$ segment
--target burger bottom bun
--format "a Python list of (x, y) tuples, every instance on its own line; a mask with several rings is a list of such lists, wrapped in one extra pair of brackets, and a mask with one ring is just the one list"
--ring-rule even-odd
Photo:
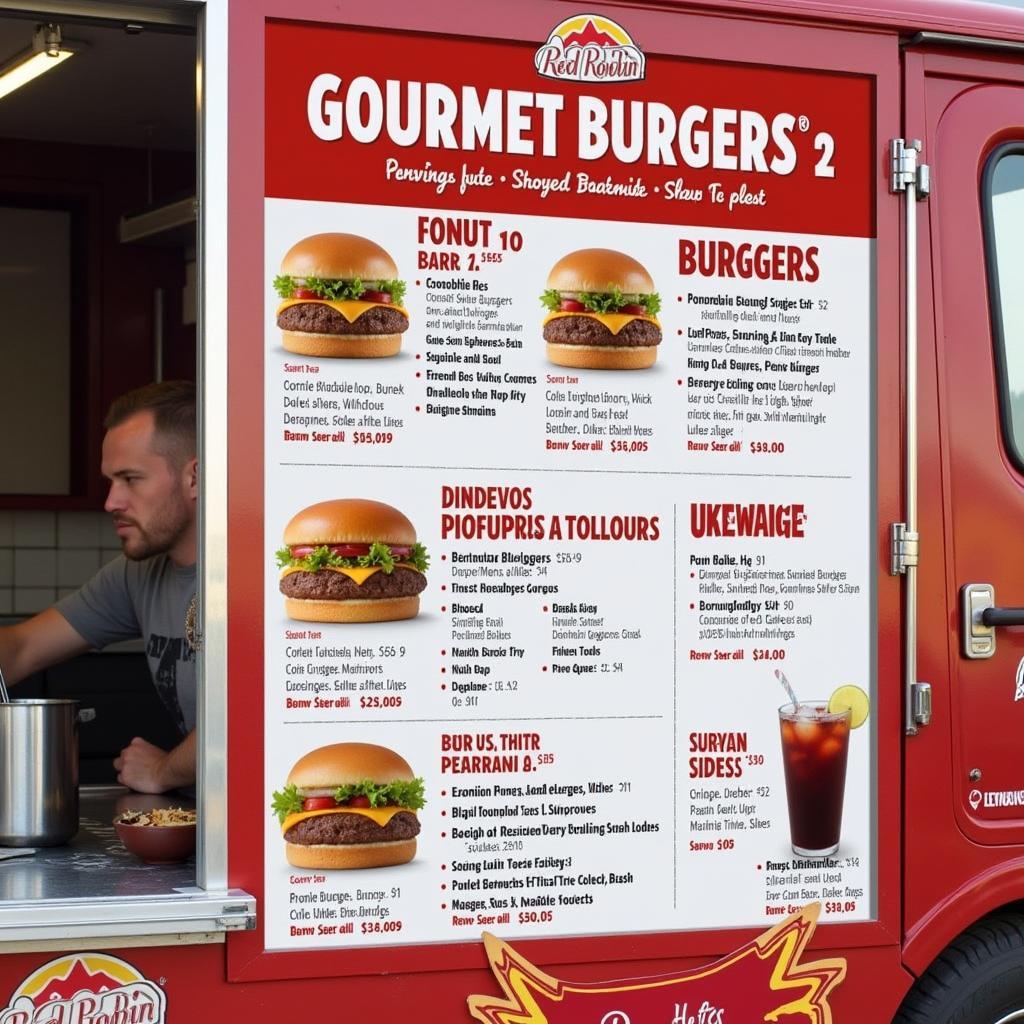
[(562, 366), (593, 369), (614, 370), (628, 370), (648, 368), (655, 363), (657, 355), (657, 346), (593, 346), (547, 343), (547, 357), (551, 363)]
[(366, 358), (389, 357), (399, 353), (401, 346), (401, 334), (354, 335), (320, 334), (300, 332), (282, 331), (282, 343), (285, 350), (298, 354), (334, 358)]
[(342, 869), (353, 869), (383, 867), (407, 863), (414, 858), (417, 850), (417, 842), (414, 837), (406, 840), (361, 844), (331, 845), (326, 844), (308, 845), (286, 843), (286, 858), (292, 866), (303, 868)]
[(320, 622), (356, 623), (399, 620), (415, 618), (419, 611), (419, 595), (402, 597), (359, 600), (318, 600), (287, 598), (285, 602), (285, 615), (294, 620)]

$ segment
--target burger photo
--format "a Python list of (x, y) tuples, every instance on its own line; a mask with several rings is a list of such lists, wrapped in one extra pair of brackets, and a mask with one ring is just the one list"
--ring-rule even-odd
[(662, 303), (650, 275), (640, 263), (628, 255), (612, 249), (589, 248), (571, 252), (560, 259), (551, 270), (541, 301), (549, 311), (543, 325), (548, 359), (556, 365), (591, 369), (624, 370), (647, 368), (654, 364), (663, 333), (656, 317)]
[(401, 620), (415, 617), (419, 611), (419, 594), (427, 587), (425, 573), (430, 563), (426, 548), (417, 541), (415, 528), (408, 518), (394, 507), (379, 501), (352, 498), (322, 501), (295, 514), (284, 530), (284, 546), (276, 552), (281, 574), (279, 588), (286, 598), (285, 612), (292, 619), (301, 621), (355, 623)]
[(322, 869), (349, 869), (381, 867), (406, 863), (415, 857), (420, 826), (415, 812), (424, 806), (423, 779), (415, 777), (408, 763), (390, 748), (367, 743), (349, 742), (320, 747), (302, 756), (292, 769), (283, 790), (272, 793), (272, 807), (280, 822), (288, 862), (295, 867)]
[(310, 356), (360, 358), (393, 356), (400, 351), (402, 333), (408, 329), (410, 317), (402, 305), (406, 288), (390, 255), (378, 244), (359, 235), (333, 232), (313, 235), (295, 243), (283, 258), (280, 275), (274, 279), (274, 288), (282, 299), (276, 311), (277, 325), (282, 331), (282, 345), (287, 351)]

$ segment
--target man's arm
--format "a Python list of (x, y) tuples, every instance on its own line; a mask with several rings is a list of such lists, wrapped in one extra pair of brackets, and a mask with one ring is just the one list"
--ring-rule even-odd
[(194, 784), (196, 780), (196, 734), (194, 729), (172, 750), (166, 751), (136, 736), (113, 763), (114, 768), (118, 773), (116, 781), (136, 791), (155, 794)]
[(0, 666), (8, 683), (12, 685), (35, 672), (90, 650), (91, 646), (68, 622), (57, 610), (50, 608), (17, 625), (0, 628)]

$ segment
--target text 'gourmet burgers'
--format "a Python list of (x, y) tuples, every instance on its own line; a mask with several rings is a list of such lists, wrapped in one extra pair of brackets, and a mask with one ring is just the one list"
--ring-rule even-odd
[(402, 305), (406, 288), (390, 255), (377, 243), (356, 234), (322, 232), (295, 243), (282, 260), (281, 275), (274, 279), (274, 287), (283, 300), (277, 308), (277, 324), (283, 331), (283, 347), (288, 351), (311, 356), (358, 358), (392, 356), (400, 352), (401, 334), (409, 328), (409, 317)]
[(627, 255), (612, 249), (590, 248), (571, 252), (558, 261), (550, 272), (541, 300), (550, 312), (544, 321), (543, 334), (547, 344), (548, 359), (557, 365), (596, 369), (642, 369), (654, 364), (662, 337), (661, 326), (656, 318), (661, 303), (650, 275), (640, 263)]
[(424, 806), (423, 779), (415, 777), (408, 763), (394, 751), (379, 745), (351, 742), (325, 746), (309, 752), (293, 766), (284, 789), (273, 793), (272, 805), (281, 825), (288, 862), (295, 867), (346, 869), (381, 867), (406, 863), (416, 855), (416, 837), (421, 828), (415, 812)]
[(296, 514), (284, 529), (284, 547), (277, 551), (278, 565), (282, 570), (279, 588), (286, 597), (286, 615), (295, 620), (325, 622), (373, 622), (414, 618), (419, 612), (419, 595), (425, 588), (429, 557), (425, 547), (417, 541), (415, 528), (407, 517), (389, 504), (365, 499), (338, 499), (317, 503)]

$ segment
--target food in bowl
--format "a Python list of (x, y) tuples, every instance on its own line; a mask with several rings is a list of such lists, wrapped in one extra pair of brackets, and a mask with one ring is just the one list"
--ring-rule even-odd
[(195, 851), (196, 835), (196, 811), (178, 808), (157, 808), (147, 811), (129, 811), (121, 814), (113, 821), (118, 836), (126, 848), (146, 863), (153, 864), (171, 864), (186, 860)]
[(138, 812), (130, 811), (120, 814), (116, 821), (124, 825), (158, 827), (195, 826), (197, 820), (195, 811), (178, 808), (158, 808), (145, 812)]

